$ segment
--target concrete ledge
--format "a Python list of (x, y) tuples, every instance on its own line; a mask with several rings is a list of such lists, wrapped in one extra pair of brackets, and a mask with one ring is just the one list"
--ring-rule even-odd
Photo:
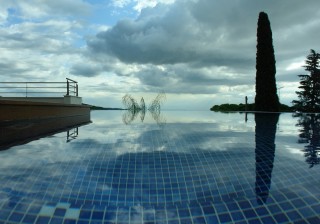
[(7, 121), (14, 121), (30, 119), (34, 119), (55, 118), (73, 116), (90, 115), (90, 107), (85, 105), (68, 104), (60, 103), (50, 103), (38, 102), (20, 101), (16, 101), (4, 100), (0, 99), (0, 122)]
[(51, 103), (70, 104), (82, 105), (82, 99), (81, 97), (73, 96), (67, 96), (67, 95), (63, 97), (0, 97), (0, 100), (16, 101), (27, 102), (34, 102)]
[(81, 97), (73, 96), (64, 96), (64, 100), (63, 98), (65, 104), (74, 104), (81, 105), (82, 103), (82, 99)]
[(14, 101), (29, 102), (38, 102), (55, 103), (64, 103), (64, 98), (62, 97), (0, 97), (0, 100)]

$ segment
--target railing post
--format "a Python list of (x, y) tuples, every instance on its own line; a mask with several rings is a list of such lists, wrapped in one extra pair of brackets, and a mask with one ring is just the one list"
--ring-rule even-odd
[(78, 98), (78, 84), (76, 82), (76, 95)]
[(67, 80), (67, 96), (69, 96), (69, 80)]

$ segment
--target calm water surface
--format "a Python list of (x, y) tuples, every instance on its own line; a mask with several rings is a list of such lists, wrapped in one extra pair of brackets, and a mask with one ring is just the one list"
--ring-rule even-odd
[(320, 115), (312, 115), (295, 117), (291, 114), (254, 114), (234, 113), (227, 114), (201, 111), (163, 111), (160, 116), (147, 113), (134, 115), (121, 111), (95, 111), (91, 113), (92, 123), (47, 137), (9, 148), (0, 152), (0, 223), (209, 223), (320, 223), (320, 167), (319, 163), (320, 137)]

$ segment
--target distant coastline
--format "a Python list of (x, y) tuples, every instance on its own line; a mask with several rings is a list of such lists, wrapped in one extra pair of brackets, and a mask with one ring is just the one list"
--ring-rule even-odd
[(127, 109), (119, 108), (109, 108), (98, 106), (86, 104), (82, 104), (85, 105), (86, 105), (90, 107), (90, 110), (125, 110)]
[[(241, 111), (241, 112), (245, 111), (249, 112), (251, 111), (255, 111), (255, 104), (248, 104), (246, 105), (241, 103), (239, 104), (227, 104), (215, 105), (210, 108), (211, 111), (222, 112), (236, 112)], [(294, 108), (284, 104), (280, 104), (280, 112), (294, 112)]]

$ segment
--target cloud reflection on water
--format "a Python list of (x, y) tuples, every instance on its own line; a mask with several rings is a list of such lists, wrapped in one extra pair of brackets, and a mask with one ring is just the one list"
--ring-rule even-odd
[[(154, 123), (133, 123), (129, 126), (121, 123), (121, 112), (94, 112), (92, 117), (93, 123), (80, 128), (78, 138), (68, 143), (65, 142), (64, 134), (59, 134), (49, 138), (45, 138), (1, 152), (0, 163), (0, 176), (4, 184), (0, 189), (0, 197), (5, 201), (14, 196), (37, 199), (56, 200), (72, 203), (121, 206), (125, 218), (128, 206), (133, 206), (137, 219), (141, 219), (140, 213), (149, 212), (151, 216), (155, 214), (154, 207), (149, 206), (164, 202), (168, 204), (208, 201), (226, 203), (251, 198), (262, 197), (256, 203), (263, 202), (268, 203), (267, 198), (280, 191), (292, 190), (300, 180), (298, 176), (292, 176), (289, 182), (282, 178), (284, 170), (304, 169), (303, 157), (297, 160), (296, 154), (290, 153), (287, 146), (297, 147), (298, 143), (290, 141), (298, 138), (284, 131), (289, 127), (283, 127), (264, 119), (262, 125), (259, 119), (254, 120), (254, 116), (249, 114), (246, 124), (244, 114), (228, 114), (196, 112), (189, 113), (185, 118), (188, 122), (183, 122), (183, 115), (188, 113), (167, 112), (167, 124), (161, 127)], [(265, 146), (269, 140), (271, 145), (277, 144), (276, 150), (271, 148), (271, 154), (266, 155), (259, 145), (259, 141)], [(269, 161), (263, 169), (269, 171), (262, 175), (260, 171), (261, 157)], [(295, 121), (289, 116), (281, 114), (279, 125), (285, 119)], [(312, 180), (312, 173), (302, 170), (306, 178)], [(173, 218), (177, 215), (173, 211), (168, 211)], [(294, 122), (288, 122), (294, 130)]]

